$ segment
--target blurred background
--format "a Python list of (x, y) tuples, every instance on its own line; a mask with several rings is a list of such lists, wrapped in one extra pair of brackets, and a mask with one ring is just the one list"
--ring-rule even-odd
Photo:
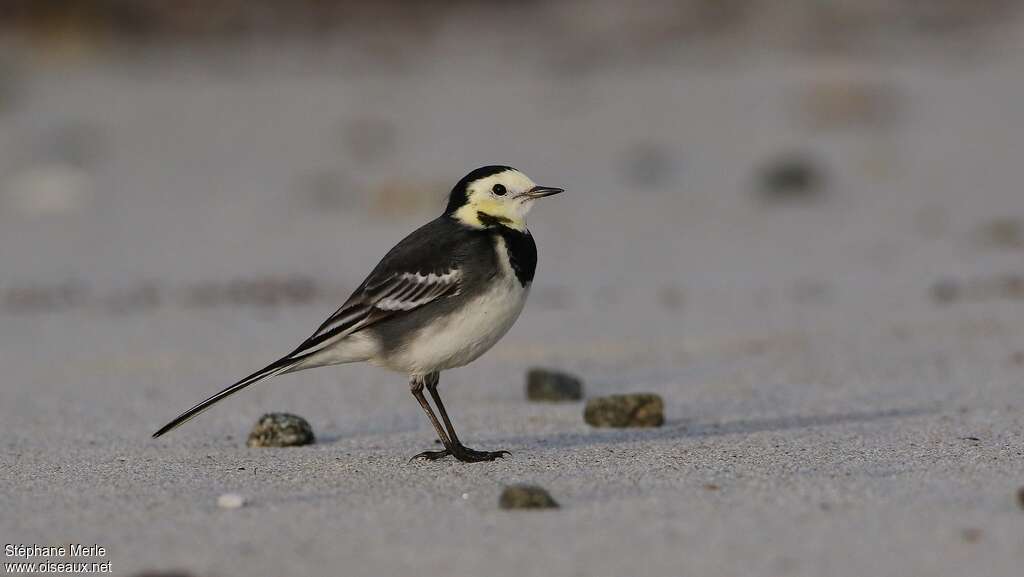
[[(529, 217), (541, 256), (531, 302), (507, 338), (479, 363), (444, 376), (454, 414), (472, 438), (487, 435), (496, 403), (504, 403), (508, 431), (579, 426), (516, 414), (524, 368), (545, 363), (583, 374), (594, 393), (636, 388), (663, 393), (671, 419), (725, 421), (930, 407), (999, 434), (1020, 435), (1024, 302), (1024, 24), (1021, 3), (1010, 0), (739, 0), (504, 2), (478, 1), (4, 0), (0, 6), (0, 389), (9, 448), (108, 446), (162, 458), (148, 443), (149, 432), (200, 398), (295, 346), (346, 297), (391, 245), (441, 210), (449, 188), (470, 169), (487, 164), (513, 164), (539, 183), (569, 190), (540, 204)], [(362, 366), (285, 377), (184, 428), (168, 446), (240, 434), (262, 409), (297, 409), (336, 442), (356, 434), (402, 453), (428, 430), (400, 377)], [(154, 542), (202, 545), (203, 531), (191, 534), (139, 522), (122, 530), (125, 544), (143, 534)], [(54, 520), (43, 514), (26, 535), (51, 536)], [(991, 563), (1016, 564), (1011, 541)], [(872, 530), (835, 540), (852, 548)], [(710, 549), (727, 567), (734, 549)]]
[[(936, 301), (1019, 299), (1023, 203), (1017, 174), (1024, 145), (1024, 73), (1019, 3), (1008, 1), (651, 1), (628, 7), (618, 2), (358, 2), (11, 0), (0, 6), (0, 310), (33, 332), (48, 315), (70, 313), (109, 317), (116, 327), (145, 324), (149, 314), (223, 314), (235, 319), (279, 314), (282, 308), (308, 306), (318, 312), (300, 320), (302, 328), (344, 298), (393, 241), (438, 212), (452, 183), (475, 166), (496, 163), (518, 166), (538, 182), (567, 187), (571, 194), (547, 203), (532, 216), (542, 259), (531, 310), (538, 313), (531, 331), (580, 342), (553, 329), (571, 325), (609, 346), (676, 350), (661, 337), (781, 331), (859, 319), (933, 313)], [(17, 348), (24, 332), (5, 330), (2, 337)], [(175, 340), (162, 330), (158, 348)], [(306, 329), (281, 331), (298, 339)]]
[(809, 313), (818, 323), (826, 304), (858, 306), (883, 313), (926, 299), (932, 284), (940, 299), (993, 263), (1018, 265), (1023, 240), (1018, 162), (1024, 149), (1022, 34), (1018, 3), (1010, 1), (651, 1), (628, 7), (618, 2), (360, 2), (9, 0), (0, 7), (0, 292), (4, 314), (31, 315), (87, 309), (96, 314), (146, 315), (165, 308), (279, 308), (322, 300), (327, 311), (403, 231), (435, 214), (451, 184), (472, 167), (493, 163), (515, 164), (540, 182), (567, 187), (573, 194), (545, 205), (534, 217), (543, 249), (536, 307), (579, 312), (600, 331), (623, 331), (623, 324), (591, 313), (622, 309), (674, 332), (677, 315), (710, 315), (716, 322), (797, 324)]

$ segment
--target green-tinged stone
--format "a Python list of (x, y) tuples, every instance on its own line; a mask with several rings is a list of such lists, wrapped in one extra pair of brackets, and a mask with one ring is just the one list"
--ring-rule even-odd
[(575, 401), (583, 398), (583, 386), (581, 380), (574, 376), (558, 371), (541, 368), (531, 368), (527, 374), (526, 392), (528, 400), (535, 401)]
[(664, 406), (661, 397), (655, 394), (639, 393), (633, 394), (614, 395), (589, 399), (585, 407), (584, 416), (584, 421), (595, 427), (658, 427), (664, 423)]
[(296, 415), (285, 413), (270, 413), (262, 416), (249, 434), (246, 446), (253, 447), (285, 447), (312, 444), (315, 440), (311, 425), (304, 419)]
[(826, 179), (822, 169), (812, 157), (795, 153), (777, 159), (763, 167), (758, 175), (761, 198), (766, 201), (775, 202), (788, 202), (809, 201), (823, 195)]
[(499, 503), (502, 509), (527, 509), (558, 508), (559, 505), (546, 490), (538, 486), (532, 485), (521, 484), (506, 487), (501, 495)]

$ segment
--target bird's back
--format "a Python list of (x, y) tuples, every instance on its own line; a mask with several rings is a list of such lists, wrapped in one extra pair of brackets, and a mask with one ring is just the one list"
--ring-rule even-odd
[(463, 272), (464, 284), (472, 284), (466, 275), (484, 274), (497, 267), (492, 250), (485, 250), (491, 245), (490, 234), (486, 231), (467, 227), (445, 216), (441, 216), (415, 230), (394, 246), (382, 259), (366, 279), (364, 285), (385, 279), (392, 274), (406, 272), (425, 274), (444, 274), (456, 268)]

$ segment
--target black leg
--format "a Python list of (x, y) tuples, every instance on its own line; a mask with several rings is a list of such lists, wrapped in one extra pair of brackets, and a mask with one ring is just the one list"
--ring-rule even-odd
[(425, 385), (439, 411), (445, 427), (450, 439), (454, 445), (462, 445), (456, 433), (437, 390), (439, 382), (439, 373), (435, 372), (427, 375), (425, 379)]
[(490, 452), (486, 451), (478, 451), (465, 447), (458, 438), (437, 389), (439, 381), (439, 373), (435, 372), (427, 375), (425, 379), (425, 386), (433, 399), (443, 421), (450, 440), (450, 446), (446, 444), (446, 448), (450, 454), (460, 461), (469, 462), (491, 461), (497, 458), (501, 458), (511, 453), (503, 450)]
[(415, 397), (433, 425), (442, 443), (446, 449), (442, 451), (428, 451), (415, 455), (411, 460), (419, 459), (434, 460), (453, 454), (451, 450), (453, 446), (445, 430), (441, 425), (423, 394), (424, 380), (418, 377), (413, 377), (410, 382), (410, 388), (413, 395)]

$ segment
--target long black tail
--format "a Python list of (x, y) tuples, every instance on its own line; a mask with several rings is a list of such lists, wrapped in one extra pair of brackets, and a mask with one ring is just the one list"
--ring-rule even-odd
[(250, 385), (265, 379), (285, 372), (305, 358), (301, 356), (297, 358), (289, 355), (231, 385), (194, 406), (177, 417), (154, 433), (153, 438), (159, 437), (175, 429), (203, 412), (216, 403), (240, 391)]

